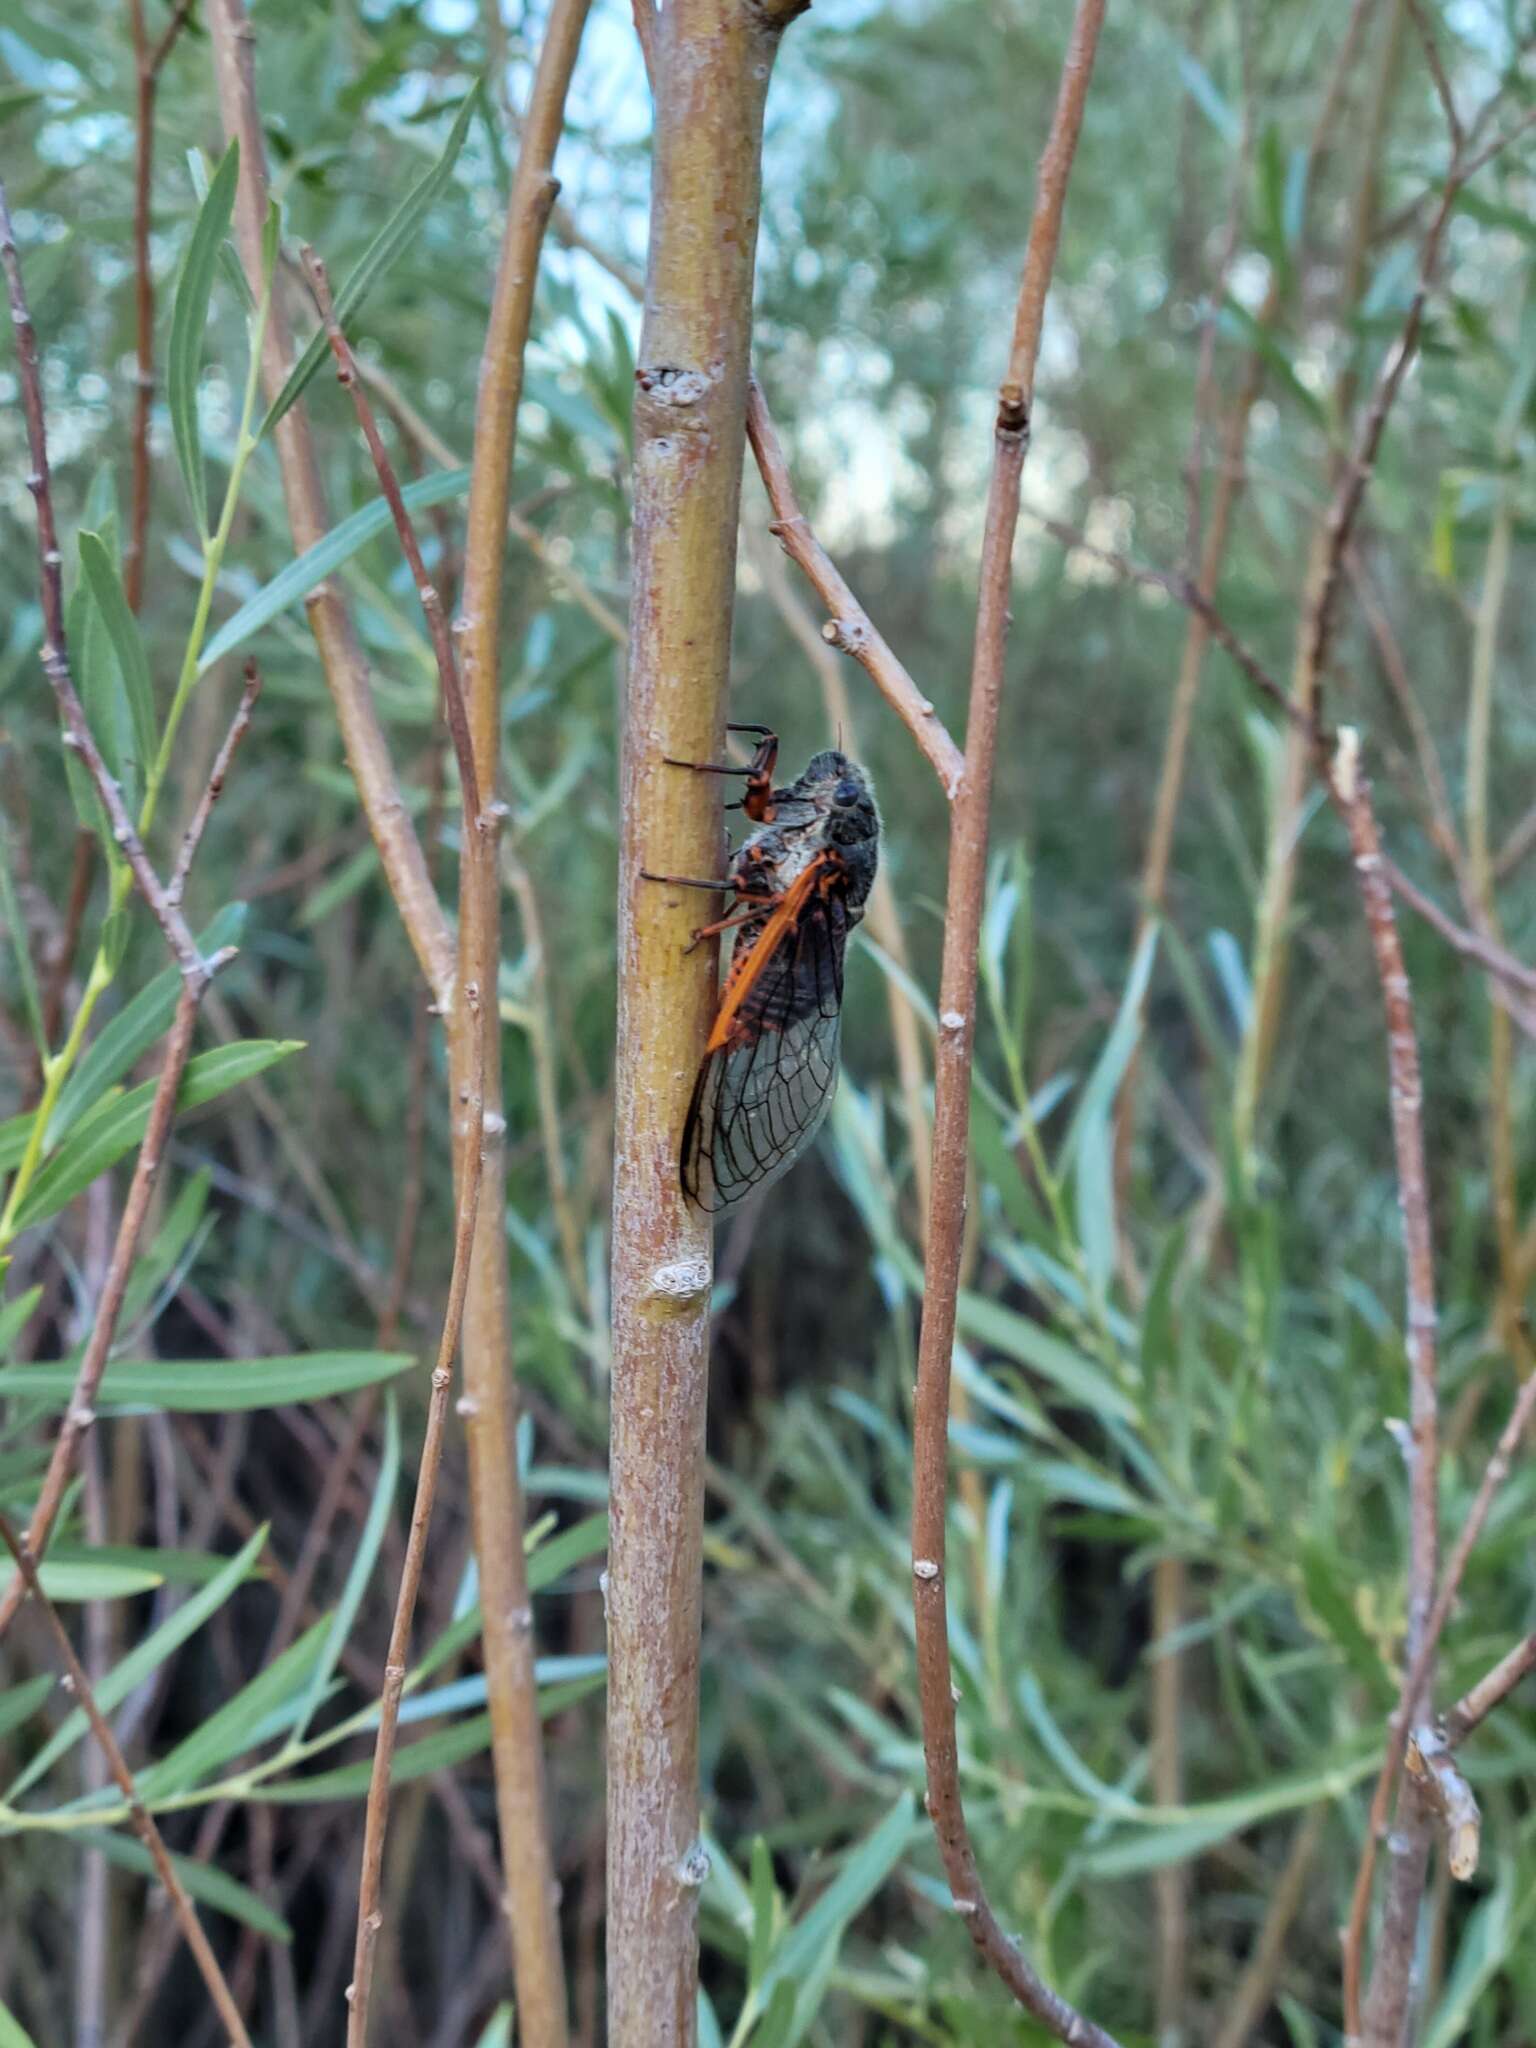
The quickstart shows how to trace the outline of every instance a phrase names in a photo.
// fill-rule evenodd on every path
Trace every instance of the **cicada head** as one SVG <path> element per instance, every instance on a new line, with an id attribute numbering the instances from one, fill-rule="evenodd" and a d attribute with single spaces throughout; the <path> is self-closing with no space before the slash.
<path id="1" fill-rule="evenodd" d="M 870 778 L 865 770 L 840 751 L 828 749 L 816 754 L 788 794 L 791 800 L 808 806 L 814 818 L 820 842 L 838 851 L 847 870 L 847 902 L 851 923 L 861 918 L 877 869 L 881 824 Z"/>

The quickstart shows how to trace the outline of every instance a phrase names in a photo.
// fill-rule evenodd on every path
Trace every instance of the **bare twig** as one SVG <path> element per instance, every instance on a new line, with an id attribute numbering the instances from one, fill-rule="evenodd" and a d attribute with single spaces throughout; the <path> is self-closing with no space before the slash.
<path id="1" fill-rule="evenodd" d="M 34 1558 L 5 1515 L 0 1512 L 0 1536 L 16 1561 L 19 1583 L 42 1611 L 68 1675 L 67 1684 L 84 1714 L 126 1801 L 132 1826 L 152 1860 L 229 2040 L 240 2048 L 251 2048 L 249 2034 L 198 1918 L 191 1899 L 176 1870 L 155 1821 L 138 1797 L 133 1776 L 110 1728 L 98 1706 L 86 1672 L 57 1613 L 40 1582 Z"/>
<path id="2" fill-rule="evenodd" d="M 1408 1742 L 1404 1760 L 1407 1771 L 1419 1784 L 1426 1799 L 1446 1829 L 1448 1863 L 1452 1877 L 1463 1883 L 1475 1875 L 1479 1859 L 1481 1822 L 1477 1801 L 1453 1756 L 1445 1735 L 1426 1725 L 1415 1730 Z"/>
<path id="3" fill-rule="evenodd" d="M 140 1237 L 173 1119 L 176 1101 L 190 1050 L 201 990 L 190 982 L 184 984 L 166 1046 L 159 1078 L 92 1328 L 22 1546 L 29 1559 L 40 1561 L 62 1502 L 80 1440 L 95 1419 L 95 1401 L 110 1353 Z M 0 1597 L 0 1636 L 8 1626 L 21 1600 L 21 1582 L 13 1581 Z"/>
<path id="4" fill-rule="evenodd" d="M 1409 1472 L 1410 1510 L 1406 1651 L 1410 1669 L 1421 1685 L 1431 1683 L 1434 1646 L 1429 1627 L 1438 1563 L 1438 1404 L 1434 1257 L 1422 1124 L 1422 1081 L 1411 995 L 1367 781 L 1360 766 L 1358 737 L 1350 727 L 1342 730 L 1332 780 L 1343 808 L 1385 1009 L 1391 1117 L 1406 1265 L 1406 1346 L 1409 1369 L 1410 1417 L 1403 1448 Z M 1423 1878 L 1417 1813 L 1405 1821 L 1403 1850 L 1394 1856 L 1394 1881 L 1369 1993 L 1370 2041 L 1397 2042 L 1408 1995 L 1408 1955 L 1400 1946 L 1411 1939 L 1417 1916 L 1417 1893 L 1408 1911 L 1408 1893 Z M 1350 2037 L 1361 2034 L 1360 1944 L 1363 1922 L 1352 1915 L 1344 1953 L 1345 2026 Z M 1411 1717 L 1411 1704 L 1401 1717 L 1404 1732 Z"/>
<path id="5" fill-rule="evenodd" d="M 1066 52 L 1056 106 L 1040 164 L 1010 353 L 1000 392 L 982 552 L 964 776 L 952 805 L 935 1085 L 932 1213 L 926 1262 L 914 1421 L 912 1545 L 917 1660 L 929 1807 L 951 1892 L 979 1952 L 1029 2013 L 1064 2042 L 1112 2048 L 1112 2038 L 1046 1985 L 998 1922 L 980 1877 L 962 1803 L 945 1587 L 950 1379 L 964 1230 L 978 946 L 985 891 L 988 825 L 1022 472 L 1027 450 L 1039 340 L 1071 169 L 1104 12 L 1104 0 L 1079 0 Z"/>
<path id="6" fill-rule="evenodd" d="M 488 1004 L 495 998 L 472 979 L 464 984 L 462 1029 L 469 1048 L 469 1076 L 458 1092 L 460 1187 L 449 1294 L 431 1392 L 413 1510 L 388 1651 L 366 1813 L 348 2029 L 349 2048 L 366 2043 L 373 1961 L 382 1920 L 381 1889 L 393 1755 L 412 1627 L 442 1456 L 453 1362 L 463 1325 L 483 1182 Z M 323 263 L 307 248 L 303 259 L 337 366 L 338 380 L 350 396 L 418 593 L 438 669 L 445 720 L 455 749 L 466 826 L 462 856 L 462 898 L 465 920 L 473 930 L 484 926 L 486 897 L 495 889 L 495 824 L 484 812 L 468 712 L 441 599 L 425 563 L 391 460 L 359 377 L 350 346 L 337 322 Z"/>
<path id="7" fill-rule="evenodd" d="M 876 628 L 814 534 L 796 496 L 783 450 L 761 389 L 754 376 L 748 387 L 747 432 L 776 519 L 769 529 L 809 581 L 831 616 L 822 630 L 824 640 L 858 660 L 901 719 L 938 776 L 947 797 L 953 802 L 964 775 L 965 760 L 926 696 Z"/>
<path id="8" fill-rule="evenodd" d="M 1536 1630 L 1513 1647 L 1491 1671 L 1473 1685 L 1444 1717 L 1444 1727 L 1448 1740 L 1458 1745 L 1474 1732 L 1488 1716 L 1536 1666 Z"/>
<path id="9" fill-rule="evenodd" d="M 1369 1820 L 1344 1940 L 1346 2009 L 1352 1992 L 1357 2003 L 1361 1958 L 1377 1840 L 1385 1826 L 1391 1787 L 1430 1677 L 1435 1650 L 1469 1562 L 1519 1442 L 1536 1408 L 1536 1377 L 1524 1380 L 1458 1536 L 1417 1644 L 1410 1645 L 1409 1664 L 1388 1731 L 1388 1747 L 1373 1795 Z M 1508 1660 L 1491 1676 L 1486 1701 L 1477 1700 L 1470 1720 L 1465 1713 L 1472 1694 L 1447 1716 L 1447 1733 L 1453 1745 L 1491 1709 L 1520 1675 L 1517 1668 L 1504 1684 Z"/>
<path id="10" fill-rule="evenodd" d="M 40 1559 L 60 1506 L 79 1439 L 94 1417 L 94 1401 L 106 1365 L 189 1053 L 197 1009 L 215 972 L 235 955 L 232 947 L 204 960 L 174 901 L 151 868 L 116 783 L 95 744 L 71 676 L 65 647 L 60 558 L 52 499 L 39 359 L 4 190 L 0 185 L 0 260 L 5 268 L 20 369 L 31 461 L 30 484 L 37 510 L 44 633 L 42 660 L 63 714 L 67 735 L 86 765 L 138 885 L 182 969 L 183 989 L 91 1333 L 25 1540 L 27 1555 Z M 0 1598 L 0 1635 L 13 1617 L 22 1592 L 19 1579 Z"/>
<path id="11" fill-rule="evenodd" d="M 339 585 L 328 579 L 309 595 L 306 605 L 346 753 L 390 891 L 427 984 L 440 1005 L 449 1001 L 454 975 L 454 942 L 399 789 L 372 695 L 366 662 Z M 248 283 L 259 294 L 262 282 L 262 240 L 269 207 L 265 136 L 255 90 L 255 41 L 243 0 L 207 0 L 207 14 L 222 121 L 227 136 L 240 141 L 240 179 L 236 203 L 237 244 Z M 315 545 L 332 527 L 303 400 L 291 407 L 273 431 L 290 528 L 299 553 Z M 263 347 L 263 380 L 269 398 L 276 398 L 290 369 L 291 337 L 280 294 L 273 293 Z"/>
<path id="12" fill-rule="evenodd" d="M 468 861 L 461 862 L 458 979 L 461 1001 L 447 1015 L 450 1086 L 457 1101 L 472 1091 L 480 1062 L 482 1115 L 457 1151 L 457 1200 L 464 1206 L 470 1177 L 479 1175 L 478 1236 L 465 1305 L 462 1347 L 472 1520 L 481 1580 L 484 1651 L 497 1805 L 521 2034 L 532 2048 L 565 2048 L 568 2020 L 555 1865 L 544 1795 L 543 1743 L 535 1674 L 535 1646 L 523 1540 L 523 1504 L 515 1451 L 517 1405 L 505 1245 L 505 1154 L 499 1011 L 500 901 L 492 832 L 483 889 Z M 503 561 L 525 360 L 542 245 L 558 186 L 552 167 L 564 124 L 566 99 L 588 11 L 588 0 L 557 0 L 551 8 L 520 137 L 479 375 L 458 646 L 482 820 L 490 828 L 502 815 L 496 799 L 501 744 L 500 637 Z M 482 1015 L 467 1010 L 477 990 Z"/>
<path id="13" fill-rule="evenodd" d="M 1272 1997 L 1277 1978 L 1285 1964 L 1287 1938 L 1306 1893 L 1306 1883 L 1325 1830 L 1327 1809 L 1314 1805 L 1296 1828 L 1284 1863 L 1270 1889 L 1263 1923 L 1250 1957 L 1229 1998 L 1224 2001 L 1222 2026 L 1212 2048 L 1247 2048 Z"/>
<path id="14" fill-rule="evenodd" d="M 1425 15 L 1421 0 L 1406 0 L 1408 11 L 1424 52 L 1436 94 L 1440 102 L 1454 150 L 1459 153 L 1464 144 L 1464 130 L 1456 109 L 1453 96 L 1433 30 Z"/>
<path id="15" fill-rule="evenodd" d="M 129 528 L 123 551 L 124 592 L 130 607 L 137 614 L 142 604 L 151 493 L 149 431 L 155 384 L 153 341 L 155 298 L 150 256 L 151 202 L 155 109 L 161 71 L 192 10 L 193 0 L 177 0 L 169 21 L 156 44 L 150 45 L 142 0 L 129 0 L 129 16 L 136 75 L 135 193 L 133 223 L 135 286 L 135 394 L 132 430 L 132 478 Z"/>
<path id="16" fill-rule="evenodd" d="M 230 766 L 250 726 L 256 700 L 262 687 L 261 675 L 254 658 L 244 663 L 244 685 L 235 716 L 217 754 L 187 830 L 167 887 L 167 899 L 179 909 L 189 872 L 215 804 L 222 793 Z"/>

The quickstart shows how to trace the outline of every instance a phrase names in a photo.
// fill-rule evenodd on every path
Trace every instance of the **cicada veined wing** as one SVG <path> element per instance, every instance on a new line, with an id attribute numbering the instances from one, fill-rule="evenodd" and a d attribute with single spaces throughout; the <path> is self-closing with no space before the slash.
<path id="1" fill-rule="evenodd" d="M 684 1192 L 698 1207 L 715 1214 L 729 1209 L 788 1170 L 813 1138 L 828 1109 L 835 1085 L 841 1028 L 844 956 L 850 921 L 846 894 L 828 885 L 829 859 L 819 855 L 796 879 L 777 908 L 737 936 L 737 952 L 714 1031 L 696 1081 L 682 1137 L 681 1176 Z"/>

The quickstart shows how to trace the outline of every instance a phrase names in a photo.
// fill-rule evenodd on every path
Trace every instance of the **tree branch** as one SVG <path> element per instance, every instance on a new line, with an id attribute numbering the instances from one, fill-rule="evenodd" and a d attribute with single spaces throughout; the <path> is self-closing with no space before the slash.
<path id="1" fill-rule="evenodd" d="M 230 2040 L 238 2048 L 251 2048 L 250 2037 L 188 1893 L 176 1870 L 155 1821 L 139 1799 L 132 1774 L 111 1729 L 98 1707 L 88 1676 L 53 1605 L 41 1585 L 30 1548 L 19 1539 L 8 1517 L 0 1512 L 0 1537 L 17 1563 L 19 1586 L 34 1599 L 44 1616 L 68 1675 L 66 1682 L 88 1722 L 127 1805 L 132 1826 L 152 1860 L 199 1971 Z"/>
<path id="2" fill-rule="evenodd" d="M 860 663 L 907 728 L 936 773 L 947 798 L 953 802 L 964 775 L 965 760 L 928 699 L 871 621 L 849 586 L 815 536 L 795 494 L 784 453 L 759 382 L 749 379 L 746 429 L 775 518 L 769 529 L 809 582 L 830 615 L 821 637 Z"/>
<path id="3" fill-rule="evenodd" d="M 945 1585 L 950 1381 L 964 1225 L 978 948 L 986 879 L 987 842 L 998 717 L 1003 687 L 1013 556 L 1040 333 L 1069 179 L 1104 10 L 1104 0 L 1078 0 L 1049 136 L 1041 160 L 1008 366 L 1001 386 L 981 561 L 964 778 L 952 805 L 935 1085 L 932 1198 L 914 1415 L 912 1549 L 917 1657 L 929 1809 L 951 1891 L 979 1953 L 1028 2012 L 1063 2042 L 1113 2048 L 1113 2038 L 1047 1986 L 997 1920 L 979 1873 L 961 1798 Z"/>

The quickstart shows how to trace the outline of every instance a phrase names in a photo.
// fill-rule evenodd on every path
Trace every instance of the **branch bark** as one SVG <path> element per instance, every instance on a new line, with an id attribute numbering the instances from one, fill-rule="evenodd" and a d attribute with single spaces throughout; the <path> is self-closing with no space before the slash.
<path id="1" fill-rule="evenodd" d="M 486 887 L 478 891 L 468 863 L 461 865 L 459 983 L 461 996 L 475 991 L 485 1014 L 481 1130 L 463 1135 L 456 1160 L 460 1209 L 472 1174 L 480 1172 L 481 1190 L 462 1337 L 472 1521 L 481 1579 L 483 1638 L 497 1804 L 521 2038 L 532 2048 L 565 2048 L 568 2020 L 555 1872 L 545 1802 L 542 1743 L 515 1440 L 517 1418 L 505 1236 L 505 1129 L 497 990 L 500 955 L 500 900 L 493 831 L 489 832 Z M 460 619 L 456 623 L 475 772 L 487 826 L 499 817 L 501 587 L 513 459 L 540 250 L 558 185 L 551 170 L 589 0 L 555 0 L 521 132 L 480 373 Z M 471 1002 L 460 1001 L 448 1016 L 449 1084 L 457 1106 L 474 1093 L 483 1030 Z"/>
<path id="2" fill-rule="evenodd" d="M 326 580 L 305 602 L 348 760 L 389 887 L 434 1000 L 447 1003 L 454 974 L 454 946 L 420 846 L 402 798 L 372 698 L 366 661 L 338 585 Z M 207 16 L 221 117 L 226 137 L 240 141 L 240 174 L 236 205 L 236 237 L 243 269 L 254 293 L 261 290 L 261 240 L 268 207 L 267 157 L 254 76 L 254 37 L 243 0 L 209 0 Z M 315 544 L 332 526 L 307 413 L 302 400 L 291 407 L 274 432 L 286 508 L 296 550 L 302 552 Z M 281 390 L 291 365 L 291 334 L 280 294 L 274 288 L 263 348 L 263 381 L 270 400 Z"/>
<path id="3" fill-rule="evenodd" d="M 678 1177 L 678 1142 L 695 1064 L 704 1049 L 715 992 L 715 949 L 688 950 L 696 912 L 679 893 L 642 880 L 641 869 L 712 874 L 722 859 L 721 809 L 710 779 L 670 769 L 663 758 L 716 759 L 723 744 L 748 381 L 752 282 L 761 191 L 761 137 L 768 80 L 782 27 L 796 9 L 675 0 L 655 19 L 656 128 L 647 290 L 636 380 L 632 597 L 622 766 L 610 1486 L 608 1800 L 608 2038 L 612 2048 L 692 2048 L 696 2032 L 697 1898 L 708 1864 L 698 1840 L 698 1714 L 704 1437 L 712 1264 L 709 1222 L 685 1203 Z"/>
<path id="4" fill-rule="evenodd" d="M 978 948 L 984 902 L 991 788 L 1005 664 L 1013 552 L 1044 308 L 1055 259 L 1066 195 L 1106 0 L 1078 0 L 1052 124 L 1042 156 L 1007 369 L 1001 386 L 980 568 L 980 590 L 966 739 L 966 771 L 952 806 L 935 1086 L 932 1198 L 915 1410 L 912 1538 L 917 1658 L 929 1807 L 951 1892 L 979 1952 L 1028 2012 L 1065 2043 L 1113 2048 L 1113 2039 L 1045 1984 L 996 1919 L 979 1874 L 961 1799 L 945 1586 L 950 1379 L 964 1227 Z"/>

